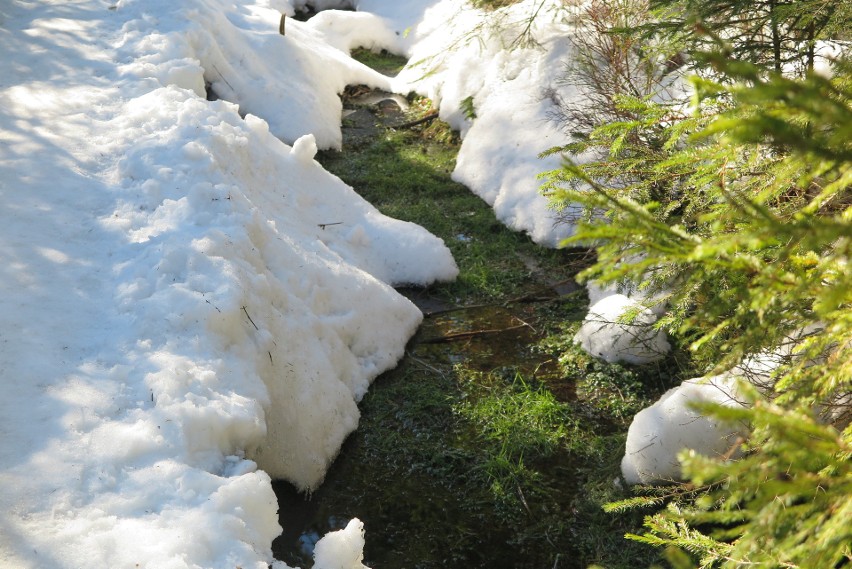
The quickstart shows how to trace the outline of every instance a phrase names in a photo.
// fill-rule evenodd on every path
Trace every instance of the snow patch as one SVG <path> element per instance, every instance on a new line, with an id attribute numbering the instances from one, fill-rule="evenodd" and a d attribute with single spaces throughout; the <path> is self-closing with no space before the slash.
<path id="1" fill-rule="evenodd" d="M 401 93 L 411 89 L 432 99 L 440 108 L 440 117 L 461 132 L 463 140 L 453 178 L 468 187 L 494 208 L 497 217 L 512 229 L 527 232 L 536 243 L 554 247 L 573 233 L 570 225 L 558 222 L 557 214 L 549 208 L 547 198 L 540 193 L 539 173 L 561 167 L 561 157 L 538 158 L 541 152 L 565 143 L 565 137 L 550 117 L 555 109 L 557 97 L 567 100 L 579 96 L 574 89 L 558 83 L 558 71 L 570 57 L 572 49 L 567 37 L 571 29 L 560 15 L 565 7 L 558 1 L 526 0 L 491 13 L 449 0 L 441 0 L 424 11 L 424 19 L 412 31 L 414 38 L 408 51 L 411 60 L 396 79 L 396 90 Z M 538 12 L 529 30 L 536 43 L 524 42 L 527 19 Z M 471 103 L 475 118 L 470 113 Z"/>
<path id="2" fill-rule="evenodd" d="M 611 294 L 602 298 L 592 305 L 580 328 L 574 338 L 574 342 L 587 352 L 608 362 L 625 362 L 633 364 L 644 364 L 662 359 L 670 349 L 665 332 L 653 326 L 658 317 L 641 303 L 621 294 Z"/>
<path id="3" fill-rule="evenodd" d="M 696 403 L 712 403 L 732 407 L 741 406 L 736 387 L 737 376 L 733 374 L 723 374 L 707 378 L 691 379 L 668 391 L 655 403 L 637 414 L 629 427 L 625 453 L 621 465 L 622 474 L 627 484 L 655 484 L 680 480 L 682 475 L 678 454 L 686 448 L 706 456 L 732 458 L 737 458 L 737 439 L 748 431 L 743 425 L 726 423 L 699 413 L 690 407 Z"/>
<path id="4" fill-rule="evenodd" d="M 365 544 L 363 523 L 356 518 L 350 521 L 344 529 L 329 533 L 317 542 L 314 552 L 314 569 L 368 569 L 363 563 L 363 549 Z"/>

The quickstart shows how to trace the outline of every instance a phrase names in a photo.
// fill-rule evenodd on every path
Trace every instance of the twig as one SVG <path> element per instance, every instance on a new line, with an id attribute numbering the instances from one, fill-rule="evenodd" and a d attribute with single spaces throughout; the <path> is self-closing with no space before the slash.
<path id="1" fill-rule="evenodd" d="M 255 329 L 259 331 L 259 329 L 247 311 L 246 306 L 242 306 L 241 308 L 244 312 Z"/>
<path id="2" fill-rule="evenodd" d="M 445 377 L 445 374 L 439 369 L 427 363 L 421 359 L 414 356 L 408 351 L 407 355 L 411 360 L 432 371 L 436 373 L 442 377 Z"/>
<path id="3" fill-rule="evenodd" d="M 216 71 L 219 75 L 222 80 L 229 86 L 234 93 L 236 93 L 236 89 L 229 83 L 222 73 L 216 66 L 215 64 L 212 64 L 212 66 Z"/>
<path id="4" fill-rule="evenodd" d="M 516 482 L 516 486 L 518 493 L 519 496 L 524 507 L 530 516 L 532 516 L 533 515 L 530 509 L 526 500 L 520 484 Z"/>
<path id="5" fill-rule="evenodd" d="M 421 343 L 429 344 L 436 343 L 441 343 L 471 338 L 478 336 L 497 334 L 519 329 L 530 326 L 525 323 L 519 325 L 500 329 L 489 329 L 455 333 L 433 338 L 423 340 Z"/>
<path id="6" fill-rule="evenodd" d="M 330 223 L 325 223 L 317 224 L 319 228 L 320 227 L 324 231 L 327 226 L 338 225 L 343 224 L 343 222 L 334 222 Z"/>
<path id="7" fill-rule="evenodd" d="M 438 117 L 438 112 L 436 111 L 418 119 L 397 125 L 392 125 L 388 128 L 395 129 L 404 129 L 419 125 L 433 120 Z"/>

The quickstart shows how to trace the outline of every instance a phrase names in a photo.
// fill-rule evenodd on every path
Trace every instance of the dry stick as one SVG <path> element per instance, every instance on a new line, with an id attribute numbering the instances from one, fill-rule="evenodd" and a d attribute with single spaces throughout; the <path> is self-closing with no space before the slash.
<path id="1" fill-rule="evenodd" d="M 427 363 L 421 359 L 414 356 L 409 352 L 407 352 L 407 356 L 413 361 L 430 370 L 436 373 L 442 377 L 445 377 L 445 375 L 442 371 Z"/>
<path id="2" fill-rule="evenodd" d="M 418 119 L 411 121 L 398 125 L 392 125 L 388 128 L 395 129 L 404 129 L 413 127 L 423 123 L 431 121 L 438 117 L 438 113 L 437 111 Z"/>
<path id="3" fill-rule="evenodd" d="M 472 338 L 477 336 L 497 334 L 526 327 L 531 327 L 526 323 L 501 329 L 489 329 L 455 333 L 433 338 L 422 340 L 421 343 L 428 344 L 449 342 L 463 339 Z"/>
<path id="4" fill-rule="evenodd" d="M 236 91 L 233 86 L 229 83 L 222 73 L 216 66 L 215 64 L 212 64 L 212 66 L 217 73 L 218 73 L 220 77 L 231 89 L 233 91 L 236 93 Z"/>
<path id="5" fill-rule="evenodd" d="M 246 306 L 242 306 L 241 309 L 244 311 L 252 325 L 256 328 L 255 329 L 259 331 L 259 329 L 247 311 Z"/>
<path id="6" fill-rule="evenodd" d="M 429 317 L 448 313 L 452 312 L 497 306 L 500 306 L 524 302 L 547 302 L 559 299 L 562 297 L 557 295 L 551 296 L 537 296 L 533 293 L 503 301 L 473 305 L 459 306 L 440 310 L 436 310 L 424 313 L 424 317 Z"/>
<path id="7" fill-rule="evenodd" d="M 517 482 L 516 481 L 516 486 L 519 496 L 524 507 L 530 516 L 532 516 L 533 515 L 528 505 L 521 487 L 519 483 Z"/>

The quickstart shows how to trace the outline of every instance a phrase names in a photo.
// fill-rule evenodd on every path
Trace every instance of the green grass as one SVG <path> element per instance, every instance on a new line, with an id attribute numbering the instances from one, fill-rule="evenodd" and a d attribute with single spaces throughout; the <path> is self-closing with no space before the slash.
<path id="1" fill-rule="evenodd" d="M 356 48 L 351 54 L 353 58 L 378 71 L 388 75 L 394 76 L 404 67 L 407 62 L 406 58 L 390 53 L 385 50 L 376 51 L 360 48 Z"/>
<path id="2" fill-rule="evenodd" d="M 525 456 L 540 458 L 551 457 L 570 442 L 572 433 L 577 429 L 569 405 L 556 400 L 555 396 L 543 385 L 535 386 L 518 373 L 508 385 L 501 377 L 494 381 L 493 374 L 474 373 L 460 368 L 459 373 L 474 393 L 453 408 L 459 415 L 474 426 L 483 442 L 500 446 L 500 454 L 508 456 L 512 460 L 521 459 Z"/>
<path id="3" fill-rule="evenodd" d="M 319 158 L 324 166 L 354 187 L 357 192 L 387 215 L 419 224 L 444 240 L 461 268 L 457 282 L 434 288 L 435 292 L 449 299 L 462 298 L 472 302 L 524 295 L 541 284 L 530 278 L 530 269 L 523 259 L 532 259 L 556 281 L 573 273 L 571 252 L 545 249 L 534 244 L 526 235 L 511 231 L 495 218 L 493 210 L 482 200 L 465 187 L 452 181 L 450 175 L 454 168 L 458 146 L 435 142 L 420 132 L 388 130 L 377 141 L 357 148 L 345 148 L 343 152 L 322 152 Z"/>
<path id="4" fill-rule="evenodd" d="M 624 533 L 641 530 L 642 512 L 614 515 L 603 513 L 603 504 L 628 497 L 629 493 L 615 486 L 629 417 L 677 378 L 676 362 L 642 367 L 617 366 L 594 360 L 572 346 L 571 337 L 588 305 L 584 292 L 556 298 L 548 283 L 569 280 L 588 260 L 584 252 L 544 249 L 496 220 L 490 206 L 451 179 L 459 142 L 446 125 L 437 120 L 412 130 L 381 130 L 375 140 L 344 144 L 344 152 L 320 152 L 318 160 L 386 215 L 420 224 L 446 241 L 461 269 L 457 282 L 436 285 L 423 292 L 450 306 L 491 305 L 428 318 L 399 367 L 379 378 L 361 403 L 362 417 L 325 484 L 315 493 L 318 525 L 357 516 L 365 522 L 367 534 L 365 562 L 368 566 L 434 568 L 458 567 L 583 569 L 594 562 L 611 569 L 645 568 L 658 559 L 656 551 L 623 539 Z M 419 342 L 460 330 L 507 326 L 523 319 L 529 326 L 515 332 L 438 344 Z M 413 100 L 419 117 L 430 111 L 428 100 Z M 531 295 L 546 300 L 526 303 L 511 300 Z M 310 564 L 310 559 L 290 558 L 291 563 Z"/>

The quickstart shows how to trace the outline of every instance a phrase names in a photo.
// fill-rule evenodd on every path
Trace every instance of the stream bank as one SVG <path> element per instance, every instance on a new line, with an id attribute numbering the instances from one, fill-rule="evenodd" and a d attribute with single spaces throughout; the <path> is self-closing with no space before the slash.
<path id="1" fill-rule="evenodd" d="M 349 438 L 323 484 L 312 496 L 301 496 L 287 483 L 275 482 L 284 532 L 272 546 L 277 557 L 294 566 L 309 567 L 314 543 L 328 531 L 342 528 L 353 517 L 360 517 L 366 529 L 365 565 L 375 568 L 583 568 L 597 562 L 613 568 L 649 566 L 657 553 L 623 539 L 623 533 L 641 528 L 641 513 L 613 516 L 602 513 L 602 504 L 626 496 L 616 485 L 628 418 L 668 385 L 668 368 L 636 369 L 596 362 L 571 345 L 571 336 L 584 315 L 588 298 L 572 277 L 590 261 L 586 251 L 544 249 L 496 220 L 490 206 L 450 178 L 459 142 L 447 126 L 432 118 L 411 126 L 391 128 L 433 115 L 429 100 L 409 96 L 407 111 L 385 97 L 362 105 L 366 93 L 352 88 L 345 96 L 343 152 L 321 152 L 317 159 L 385 214 L 420 224 L 447 242 L 461 270 L 457 282 L 401 291 L 424 311 L 424 322 L 397 368 L 379 377 L 361 403 L 361 425 Z M 386 68 L 399 67 L 400 60 L 387 56 Z M 375 54 L 358 53 L 377 67 Z"/>

